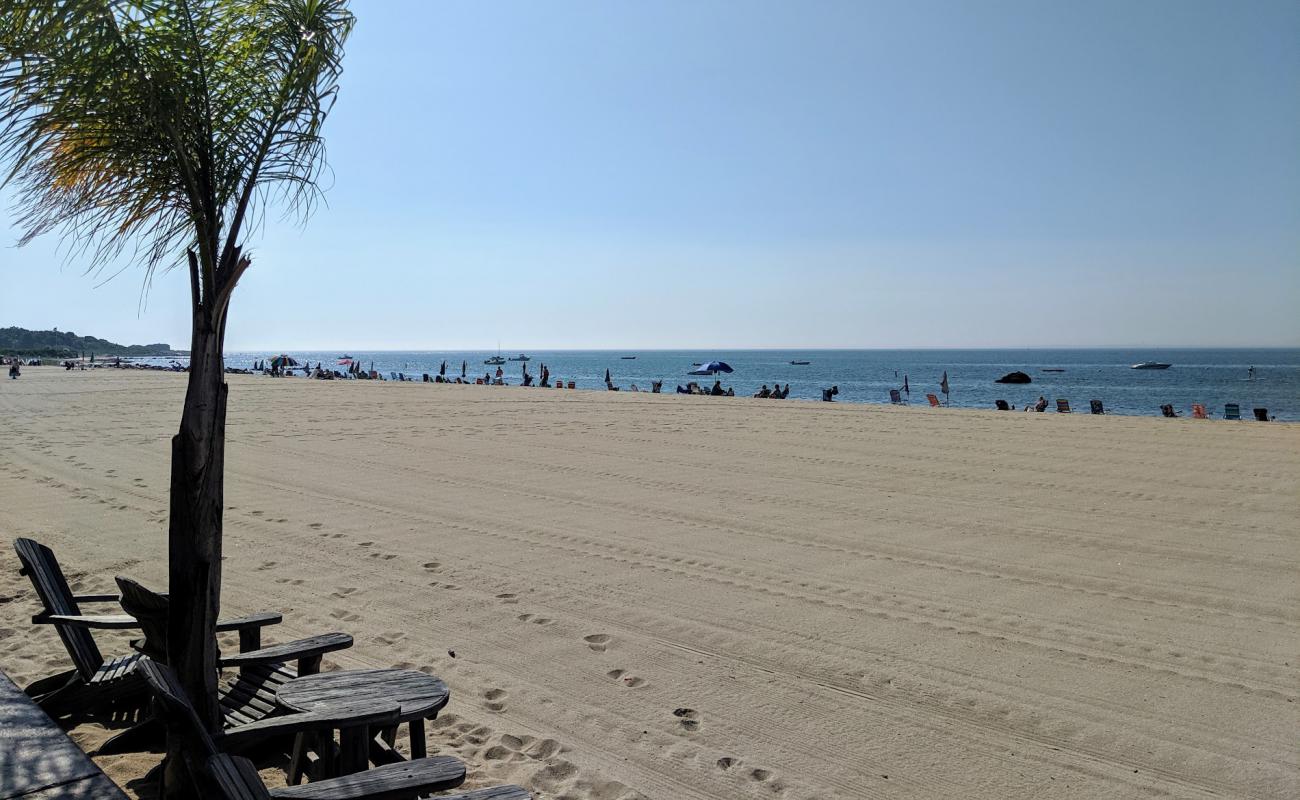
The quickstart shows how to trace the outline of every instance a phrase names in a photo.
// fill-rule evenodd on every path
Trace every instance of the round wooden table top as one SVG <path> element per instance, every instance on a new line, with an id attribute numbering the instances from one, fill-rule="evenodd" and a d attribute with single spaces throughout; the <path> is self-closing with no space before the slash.
<path id="1" fill-rule="evenodd" d="M 396 703 L 400 704 L 400 722 L 431 717 L 448 703 L 450 691 L 446 684 L 440 679 L 415 670 L 395 669 L 377 669 L 373 670 L 348 670 L 315 674 L 290 680 L 277 689 L 276 698 L 280 704 L 292 710 L 304 712 L 324 710 L 341 705 L 354 705 L 370 701 Z"/>

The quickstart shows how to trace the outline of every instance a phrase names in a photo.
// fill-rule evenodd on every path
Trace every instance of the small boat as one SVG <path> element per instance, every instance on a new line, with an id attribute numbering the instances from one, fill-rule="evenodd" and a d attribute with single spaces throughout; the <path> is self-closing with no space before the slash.
<path id="1" fill-rule="evenodd" d="M 526 355 L 521 353 L 517 356 L 508 358 L 508 360 L 514 362 L 526 362 L 532 360 Z"/>
<path id="2" fill-rule="evenodd" d="M 1065 369 L 1061 368 L 1044 368 L 1040 371 L 1044 372 L 1057 373 L 1062 373 L 1066 371 Z"/>
<path id="3" fill-rule="evenodd" d="M 338 359 L 343 360 L 352 360 L 353 358 L 354 357 L 348 354 L 345 354 L 340 356 L 339 355 Z"/>
<path id="4" fill-rule="evenodd" d="M 483 363 L 487 365 L 501 365 L 506 363 L 506 360 L 502 357 L 498 355 L 486 359 Z"/>
<path id="5" fill-rule="evenodd" d="M 1139 370 L 1161 370 L 1170 368 L 1172 364 L 1152 361 L 1146 361 L 1132 365 L 1130 369 Z"/>
<path id="6" fill-rule="evenodd" d="M 788 363 L 791 365 L 808 365 L 812 362 L 809 361 L 793 360 Z"/>
<path id="7" fill-rule="evenodd" d="M 621 359 L 624 360 L 634 360 L 638 357 L 634 355 L 632 356 L 622 356 Z"/>

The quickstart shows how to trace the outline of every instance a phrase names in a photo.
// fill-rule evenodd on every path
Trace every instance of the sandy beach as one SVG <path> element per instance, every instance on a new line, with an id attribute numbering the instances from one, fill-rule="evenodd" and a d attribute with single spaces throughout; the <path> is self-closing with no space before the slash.
<path id="1" fill-rule="evenodd" d="M 337 629 L 354 634 L 356 646 L 327 660 L 328 668 L 413 666 L 446 679 L 453 699 L 434 727 L 430 750 L 464 758 L 474 786 L 517 781 L 542 798 L 972 798 L 1297 797 L 1300 785 L 1300 425 L 979 411 L 443 385 L 230 377 L 223 614 L 267 609 L 286 615 L 268 642 Z M 27 535 L 52 547 L 83 591 L 110 591 L 116 573 L 164 590 L 169 449 L 186 384 L 183 374 L 40 367 L 0 386 L 0 493 L 5 533 L 0 564 L 0 666 L 21 684 L 67 667 L 56 633 L 28 624 L 38 608 L 9 543 Z M 148 755 L 99 759 L 120 784 L 142 775 Z M 84 724 L 73 735 L 90 748 L 104 731 Z M 124 637 L 104 636 L 104 650 L 125 649 Z"/>

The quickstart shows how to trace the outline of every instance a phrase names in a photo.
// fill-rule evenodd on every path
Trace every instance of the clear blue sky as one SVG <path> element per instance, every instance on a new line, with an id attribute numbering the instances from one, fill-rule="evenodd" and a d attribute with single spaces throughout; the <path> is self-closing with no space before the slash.
<path id="1" fill-rule="evenodd" d="M 362 0 L 347 57 L 343 90 L 326 130 L 334 176 L 327 205 L 302 229 L 271 216 L 253 244 L 255 261 L 235 296 L 227 348 L 496 348 L 766 347 L 793 346 L 1300 345 L 1300 2 L 1041 2 L 763 2 L 443 2 Z M 0 325 L 68 329 L 131 343 L 163 340 L 187 348 L 186 278 L 179 271 L 160 276 L 140 309 L 142 272 L 132 267 L 105 286 L 60 259 L 54 240 L 15 250 L 7 213 L 0 225 Z"/>

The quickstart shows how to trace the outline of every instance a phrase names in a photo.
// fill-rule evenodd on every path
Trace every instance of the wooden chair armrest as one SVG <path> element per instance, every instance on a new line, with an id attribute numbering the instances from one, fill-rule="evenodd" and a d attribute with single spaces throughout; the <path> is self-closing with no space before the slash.
<path id="1" fill-rule="evenodd" d="M 237 752 L 269 738 L 292 735 L 302 732 L 332 731 L 361 727 L 388 727 L 397 725 L 400 714 L 400 706 L 395 702 L 372 702 L 364 704 L 344 704 L 319 711 L 275 716 L 233 728 L 224 733 L 217 745 L 224 752 Z"/>
<path id="2" fill-rule="evenodd" d="M 448 756 L 435 756 L 381 766 L 338 777 L 314 781 L 306 784 L 269 789 L 270 797 L 274 800 L 381 800 L 413 800 L 419 797 L 447 798 L 447 800 L 528 800 L 531 795 L 517 787 L 493 787 L 451 797 L 430 794 L 458 787 L 465 781 L 465 764 L 458 759 Z"/>
<path id="3" fill-rule="evenodd" d="M 221 632 L 242 630 L 248 628 L 258 628 L 281 623 L 283 618 L 282 614 L 274 612 L 259 612 L 243 617 L 225 620 L 219 620 L 216 624 L 216 631 Z"/>
<path id="4" fill-rule="evenodd" d="M 32 619 L 33 624 L 46 624 L 67 625 L 95 629 L 115 629 L 126 630 L 139 628 L 139 623 L 134 617 L 123 615 L 87 616 L 71 615 L 54 615 L 46 613 L 36 615 Z"/>
<path id="5" fill-rule="evenodd" d="M 350 635 L 338 632 L 319 635 L 303 639 L 227 656 L 219 656 L 218 667 L 246 667 L 278 663 L 314 657 L 329 652 L 350 648 L 354 641 Z"/>

